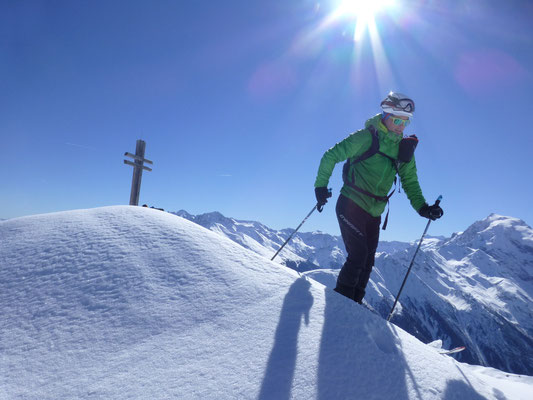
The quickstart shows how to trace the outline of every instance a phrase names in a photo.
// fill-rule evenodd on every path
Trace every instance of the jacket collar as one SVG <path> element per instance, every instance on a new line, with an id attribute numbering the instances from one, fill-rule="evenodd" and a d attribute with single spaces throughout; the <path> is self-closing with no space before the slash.
<path id="1" fill-rule="evenodd" d="M 378 114 L 373 117 L 367 120 L 364 127 L 368 128 L 371 124 L 378 132 L 380 139 L 387 143 L 398 143 L 402 140 L 402 135 L 399 135 L 394 132 L 388 130 L 387 128 L 381 121 L 382 114 Z"/>

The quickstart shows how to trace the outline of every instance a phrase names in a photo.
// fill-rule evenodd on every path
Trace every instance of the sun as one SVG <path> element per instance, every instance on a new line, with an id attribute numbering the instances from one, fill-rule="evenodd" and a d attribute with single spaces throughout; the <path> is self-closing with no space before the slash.
<path id="1" fill-rule="evenodd" d="M 342 0 L 337 10 L 341 14 L 346 15 L 365 16 L 372 17 L 379 11 L 390 7 L 394 5 L 395 1 L 393 0 Z"/>
<path id="2" fill-rule="evenodd" d="M 344 17 L 349 18 L 355 18 L 356 20 L 354 35 L 354 41 L 359 41 L 369 25 L 374 24 L 374 16 L 381 11 L 391 8 L 395 6 L 395 0 L 341 0 L 340 4 L 334 12 L 335 17 L 340 18 Z"/>

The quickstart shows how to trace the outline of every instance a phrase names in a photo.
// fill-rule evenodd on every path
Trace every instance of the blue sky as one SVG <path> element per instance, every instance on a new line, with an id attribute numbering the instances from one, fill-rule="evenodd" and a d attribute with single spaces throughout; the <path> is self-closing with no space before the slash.
<path id="1" fill-rule="evenodd" d="M 408 94 L 417 104 L 416 114 L 405 133 L 418 135 L 420 142 L 416 153 L 420 184 L 429 202 L 442 193 L 445 216 L 431 227 L 430 234 L 447 236 L 494 212 L 533 222 L 531 173 L 532 143 L 530 125 L 533 90 L 533 3 L 526 1 L 436 1 L 396 0 L 394 6 L 375 14 L 375 27 L 354 42 L 355 15 L 332 18 L 339 1 L 199 1 L 1 1 L 0 8 L 0 218 L 129 203 L 132 168 L 123 164 L 123 152 L 134 152 L 136 139 L 146 140 L 146 157 L 154 161 L 153 172 L 143 174 L 141 202 L 173 211 L 183 209 L 194 214 L 216 210 L 238 219 L 258 220 L 274 228 L 296 227 L 315 203 L 313 185 L 321 155 L 379 111 L 379 103 L 390 89 Z M 389 226 L 381 240 L 414 240 L 421 235 L 426 222 L 411 208 L 404 192 L 392 196 Z M 320 230 L 339 235 L 332 201 L 321 214 L 314 214 L 301 230 Z M 336 197 L 342 184 L 339 163 L 330 182 Z"/>

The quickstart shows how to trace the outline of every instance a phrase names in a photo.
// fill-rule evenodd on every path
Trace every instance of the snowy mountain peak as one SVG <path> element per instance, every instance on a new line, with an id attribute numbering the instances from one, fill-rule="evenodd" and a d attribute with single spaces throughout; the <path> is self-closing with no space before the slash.
<path id="1" fill-rule="evenodd" d="M 520 219 L 496 214 L 491 214 L 485 219 L 475 222 L 462 233 L 454 234 L 448 243 L 473 248 L 480 248 L 486 250 L 490 250 L 507 252 L 512 250 L 513 247 L 518 247 L 533 255 L 533 229 Z"/>
<path id="2" fill-rule="evenodd" d="M 516 230 L 522 232 L 527 231 L 527 230 L 531 231 L 531 227 L 528 226 L 525 222 L 520 219 L 516 218 L 492 213 L 486 218 L 473 224 L 471 228 L 481 233 L 488 231 L 494 231 L 499 232 L 512 230 Z"/>
<path id="3" fill-rule="evenodd" d="M 224 216 L 224 215 L 217 211 L 196 215 L 192 215 L 183 209 L 177 212 L 170 212 L 173 214 L 189 220 L 207 228 L 210 229 L 214 227 L 223 227 L 230 230 L 236 231 L 238 226 L 241 229 L 263 230 L 268 229 L 260 223 L 255 221 L 237 220 L 233 218 Z"/>
<path id="4" fill-rule="evenodd" d="M 0 398 L 70 398 L 137 399 L 194 398 L 315 399 L 322 400 L 334 398 L 375 399 L 399 398 L 404 399 L 527 399 L 533 387 L 533 379 L 460 363 L 429 346 L 365 309 L 310 279 L 241 247 L 227 239 L 174 215 L 150 209 L 121 206 L 35 216 L 0 222 L 0 319 L 5 322 L 0 337 L 0 350 L 2 354 Z"/>
<path id="5" fill-rule="evenodd" d="M 226 217 L 217 211 L 195 215 L 193 215 L 184 210 L 179 211 L 172 214 L 174 214 L 182 217 L 189 220 L 195 221 L 199 221 L 203 223 L 222 223 L 231 221 L 231 219 Z"/>
<path id="6" fill-rule="evenodd" d="M 485 228 L 482 230 L 499 229 L 513 229 L 521 231 L 524 230 L 531 230 L 531 228 L 523 221 L 517 218 L 507 216 L 503 216 L 498 214 L 492 213 L 488 217 L 481 221 L 479 221 L 479 228 Z"/>

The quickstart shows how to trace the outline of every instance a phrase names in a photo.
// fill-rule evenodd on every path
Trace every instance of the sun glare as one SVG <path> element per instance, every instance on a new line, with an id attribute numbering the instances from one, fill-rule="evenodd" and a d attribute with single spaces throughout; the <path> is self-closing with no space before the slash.
<path id="1" fill-rule="evenodd" d="M 370 24 L 371 26 L 374 21 L 374 17 L 376 13 L 394 6 L 395 0 L 342 0 L 339 6 L 334 13 L 337 17 L 346 17 L 351 18 L 355 17 L 356 21 L 354 33 L 354 41 L 359 41 Z"/>
<path id="2" fill-rule="evenodd" d="M 374 14 L 382 9 L 389 7 L 394 3 L 394 0 L 343 0 L 339 7 L 339 11 L 344 14 L 358 15 L 368 15 L 373 16 Z"/>

